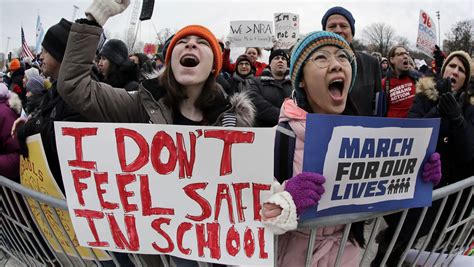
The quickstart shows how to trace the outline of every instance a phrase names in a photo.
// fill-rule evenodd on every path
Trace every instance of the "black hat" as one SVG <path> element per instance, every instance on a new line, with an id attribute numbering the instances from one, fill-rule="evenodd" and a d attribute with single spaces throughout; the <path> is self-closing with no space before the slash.
<path id="1" fill-rule="evenodd" d="M 46 33 L 42 42 L 43 48 L 53 57 L 60 62 L 62 62 L 67 44 L 67 42 L 72 23 L 68 21 L 63 18 L 59 23 L 54 25 L 50 27 Z"/>
<path id="2" fill-rule="evenodd" d="M 123 41 L 116 39 L 111 39 L 105 43 L 100 52 L 99 55 L 104 57 L 106 58 L 113 63 L 119 66 L 123 65 L 123 64 L 129 60 L 128 55 L 128 50 L 127 46 Z"/>
<path id="3" fill-rule="evenodd" d="M 278 56 L 282 56 L 282 57 L 286 58 L 287 62 L 289 62 L 289 57 L 288 55 L 284 50 L 280 49 L 276 49 L 272 51 L 269 57 L 269 63 L 271 63 L 271 61 L 272 61 L 274 57 Z"/>
<path id="4" fill-rule="evenodd" d="M 323 30 L 326 30 L 326 26 L 328 18 L 333 15 L 336 14 L 340 15 L 346 18 L 350 26 L 352 35 L 354 36 L 355 34 L 355 20 L 351 13 L 351 12 L 344 8 L 339 6 L 337 6 L 328 10 L 323 17 L 321 22 Z"/>

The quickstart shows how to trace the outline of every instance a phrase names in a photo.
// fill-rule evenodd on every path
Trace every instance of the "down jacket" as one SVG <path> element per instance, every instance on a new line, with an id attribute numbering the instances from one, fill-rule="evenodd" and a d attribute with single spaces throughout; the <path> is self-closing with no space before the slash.
<path id="1" fill-rule="evenodd" d="M 173 110 L 165 103 L 164 98 L 166 91 L 160 84 L 158 79 L 147 80 L 141 83 L 137 92 L 128 92 L 124 90 L 117 90 L 107 84 L 94 81 L 90 78 L 90 74 L 97 45 L 103 28 L 90 25 L 73 23 L 70 32 L 67 46 L 58 81 L 58 91 L 66 102 L 78 110 L 83 116 L 98 122 L 150 123 L 159 124 L 173 124 Z M 209 118 L 209 125 L 220 125 L 225 112 L 233 112 L 237 118 L 237 126 L 244 127 L 253 125 L 255 114 L 254 108 L 249 98 L 244 95 L 239 95 L 230 100 L 224 99 L 218 99 L 211 109 L 206 111 Z"/>

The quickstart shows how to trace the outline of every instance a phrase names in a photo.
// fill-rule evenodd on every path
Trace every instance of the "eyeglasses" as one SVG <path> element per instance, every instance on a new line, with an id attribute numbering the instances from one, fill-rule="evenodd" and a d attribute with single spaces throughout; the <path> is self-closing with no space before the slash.
<path id="1" fill-rule="evenodd" d="M 350 65 L 353 61 L 354 60 L 354 56 L 352 52 L 346 49 L 340 49 L 334 54 L 333 54 L 327 51 L 323 50 L 315 52 L 312 57 L 308 58 L 305 62 L 312 62 L 318 67 L 322 69 L 328 67 L 332 61 L 332 58 L 334 58 L 342 65 L 346 66 Z"/>
<path id="2" fill-rule="evenodd" d="M 247 66 L 247 67 L 251 66 L 251 64 L 247 62 L 241 62 L 237 65 L 240 66 Z"/>
<path id="3" fill-rule="evenodd" d="M 395 56 L 406 56 L 404 55 L 409 56 L 409 52 L 399 52 L 395 53 Z"/>

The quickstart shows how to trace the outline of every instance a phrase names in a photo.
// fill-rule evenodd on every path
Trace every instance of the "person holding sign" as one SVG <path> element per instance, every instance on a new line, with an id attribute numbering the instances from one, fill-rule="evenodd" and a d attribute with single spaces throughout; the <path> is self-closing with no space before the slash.
<path id="1" fill-rule="evenodd" d="M 89 9 L 86 13 L 87 19 L 81 19 L 72 24 L 69 40 L 64 57 L 65 62 L 60 71 L 58 86 L 59 92 L 67 103 L 76 108 L 85 117 L 104 122 L 150 123 L 161 124 L 192 125 L 252 126 L 255 115 L 255 110 L 250 100 L 244 94 L 236 95 L 229 100 L 224 97 L 220 86 L 216 84 L 216 78 L 222 66 L 222 54 L 217 39 L 207 28 L 199 25 L 189 25 L 179 30 L 171 40 L 167 49 L 165 60 L 165 71 L 157 78 L 143 81 L 139 87 L 138 92 L 130 93 L 124 90 L 118 90 L 107 84 L 91 80 L 89 74 L 92 67 L 95 51 L 101 35 L 103 31 L 102 27 L 110 17 L 120 13 L 128 7 L 129 1 L 94 0 L 92 6 L 101 4 L 102 8 Z M 171 257 L 177 266 L 197 266 L 197 262 Z"/>
<path id="2" fill-rule="evenodd" d="M 440 128 L 436 150 L 441 156 L 442 176 L 443 178 L 437 188 L 451 184 L 474 175 L 474 96 L 468 94 L 469 84 L 472 72 L 469 55 L 463 51 L 456 51 L 449 54 L 441 68 L 440 76 L 437 81 L 430 77 L 420 79 L 417 85 L 417 93 L 412 106 L 408 114 L 408 118 L 441 118 Z M 412 235 L 415 226 L 412 222 L 417 221 L 423 209 L 411 209 L 407 216 L 401 233 L 387 263 L 388 266 L 396 266 L 399 258 Z M 385 235 L 380 241 L 378 254 L 371 266 L 379 266 L 398 224 L 401 214 L 397 213 L 384 217 L 389 227 L 384 231 Z M 439 210 L 442 200 L 433 202 L 425 217 L 417 236 L 421 237 L 427 234 Z M 453 208 L 454 198 L 449 198 L 444 208 L 445 213 L 442 214 L 435 230 L 435 235 L 439 235 L 440 231 Z M 461 208 L 467 200 L 464 194 L 457 209 Z M 431 240 L 435 240 L 438 238 L 433 236 Z M 467 210 L 472 210 L 472 206 Z"/>
<path id="3" fill-rule="evenodd" d="M 246 54 L 251 59 L 251 63 L 252 63 L 256 71 L 255 72 L 255 76 L 260 76 L 265 68 L 268 66 L 266 63 L 260 62 L 258 60 L 262 55 L 262 53 L 261 48 L 257 47 L 247 47 L 244 54 Z M 230 63 L 230 41 L 226 41 L 225 43 L 225 47 L 223 55 L 223 69 L 228 72 L 232 74 L 236 71 L 236 64 Z"/>
<path id="4" fill-rule="evenodd" d="M 309 231 L 290 231 L 296 229 L 298 216 L 308 208 L 317 204 L 325 190 L 323 185 L 327 178 L 318 173 L 302 172 L 303 155 L 305 140 L 306 115 L 310 113 L 352 115 L 357 115 L 357 111 L 348 95 L 353 87 L 357 71 L 355 57 L 348 43 L 339 35 L 329 32 L 322 31 L 310 33 L 295 45 L 291 58 L 290 73 L 295 89 L 292 99 L 287 99 L 282 106 L 279 126 L 291 131 L 296 135 L 292 167 L 288 170 L 291 174 L 287 175 L 281 170 L 277 173 L 279 177 L 275 177 L 283 184 L 275 184 L 275 194 L 264 203 L 262 213 L 265 224 L 277 234 L 283 234 L 279 240 L 279 251 L 278 266 L 304 266 L 309 235 Z M 337 225 L 318 229 L 315 242 L 311 266 L 335 266 L 336 257 L 344 229 L 344 225 Z M 360 247 L 364 246 L 363 229 L 364 221 L 352 225 L 350 235 L 342 256 L 342 266 L 359 266 Z M 440 178 L 437 167 L 439 163 L 439 158 L 426 164 L 428 172 L 423 175 L 424 181 L 438 183 Z M 279 162 L 282 170 L 285 163 Z M 280 147 L 280 153 L 286 149 Z"/>

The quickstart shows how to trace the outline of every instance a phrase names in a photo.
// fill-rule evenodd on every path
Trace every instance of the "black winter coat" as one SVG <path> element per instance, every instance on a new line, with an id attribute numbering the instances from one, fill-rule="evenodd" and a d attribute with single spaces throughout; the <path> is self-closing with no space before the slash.
<path id="1" fill-rule="evenodd" d="M 467 102 L 464 98 L 466 94 L 462 93 L 458 100 L 462 106 L 462 112 L 464 119 L 463 124 L 456 126 L 452 125 L 449 121 L 440 116 L 437 106 L 439 102 L 438 92 L 435 88 L 435 81 L 431 78 L 421 78 L 417 85 L 417 94 L 408 115 L 409 118 L 437 118 L 441 117 L 440 129 L 436 151 L 441 154 L 442 170 L 443 177 L 438 187 L 444 186 L 474 175 L 474 97 Z"/>
<path id="2" fill-rule="evenodd" d="M 291 96 L 291 93 L 293 88 L 289 76 L 286 76 L 283 81 L 278 81 L 274 79 L 269 69 L 265 69 L 259 79 L 259 83 L 251 87 L 251 96 L 254 104 L 257 109 L 257 126 L 264 127 L 272 127 L 278 124 L 280 109 L 285 99 Z"/>
<path id="3" fill-rule="evenodd" d="M 382 81 L 380 66 L 378 60 L 374 57 L 366 53 L 357 51 L 354 50 L 357 62 L 357 74 L 354 86 L 350 92 L 350 96 L 352 99 L 361 116 L 370 116 L 374 115 L 375 101 L 375 94 L 381 91 L 381 79 Z"/>
<path id="4" fill-rule="evenodd" d="M 35 117 L 30 118 L 18 131 L 18 138 L 24 155 L 26 151 L 26 138 L 35 134 L 40 133 L 48 163 L 53 176 L 61 190 L 64 192 L 64 187 L 57 152 L 54 127 L 54 121 L 68 121 L 87 122 L 86 118 L 82 116 L 74 109 L 67 104 L 58 94 L 55 81 L 47 94 L 44 95 L 38 111 Z"/>

